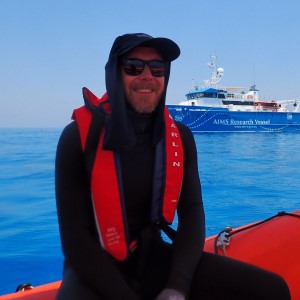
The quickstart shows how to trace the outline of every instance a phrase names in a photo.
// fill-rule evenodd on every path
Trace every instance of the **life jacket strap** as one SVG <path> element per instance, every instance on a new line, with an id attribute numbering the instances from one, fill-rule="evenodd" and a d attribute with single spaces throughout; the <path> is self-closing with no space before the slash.
<path id="1" fill-rule="evenodd" d="M 174 241 L 177 233 L 177 231 L 171 227 L 171 226 L 167 224 L 167 222 L 163 220 L 164 221 L 161 221 L 158 225 L 159 227 L 166 235 L 172 242 Z"/>

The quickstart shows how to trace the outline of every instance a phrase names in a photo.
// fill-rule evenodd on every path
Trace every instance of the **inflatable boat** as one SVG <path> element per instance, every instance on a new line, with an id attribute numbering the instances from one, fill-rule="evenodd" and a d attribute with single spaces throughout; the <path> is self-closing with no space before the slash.
<path id="1" fill-rule="evenodd" d="M 299 283 L 300 267 L 300 241 L 299 237 L 300 227 L 300 210 L 291 213 L 281 212 L 265 220 L 235 229 L 227 228 L 217 235 L 206 239 L 204 251 L 215 253 L 219 255 L 224 255 L 255 265 L 274 272 L 282 276 L 286 281 L 291 292 L 292 300 L 300 300 L 300 287 Z"/>
<path id="2" fill-rule="evenodd" d="M 205 244 L 204 251 L 215 253 L 218 255 L 224 255 L 246 262 L 256 265 L 279 274 L 285 279 L 290 289 L 293 300 L 300 300 L 300 287 L 299 283 L 300 267 L 300 260 L 299 256 L 300 250 L 300 241 L 299 237 L 300 227 L 300 210 L 291 213 L 281 212 L 265 220 L 234 229 L 228 227 L 223 230 L 217 235 L 207 238 Z M 0 296 L 0 300 L 18 299 L 21 300 L 53 300 L 62 281 L 58 281 L 33 288 L 30 284 L 22 284 L 17 288 L 17 292 Z"/>

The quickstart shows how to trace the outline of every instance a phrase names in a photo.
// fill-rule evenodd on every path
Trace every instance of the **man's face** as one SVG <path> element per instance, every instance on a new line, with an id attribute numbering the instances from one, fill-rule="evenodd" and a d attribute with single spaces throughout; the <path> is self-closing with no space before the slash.
<path id="1" fill-rule="evenodd" d="M 121 71 L 124 88 L 127 100 L 130 104 L 132 108 L 136 111 L 140 113 L 149 113 L 154 111 L 157 106 L 162 94 L 164 90 L 165 78 L 164 76 L 158 77 L 154 77 L 151 72 L 148 65 L 145 65 L 144 69 L 142 73 L 136 76 L 129 75 L 125 73 L 123 66 Z M 146 61 L 156 60 L 163 61 L 162 57 L 156 49 L 148 47 L 136 47 L 130 52 L 126 56 L 126 58 L 135 59 L 140 59 Z"/>

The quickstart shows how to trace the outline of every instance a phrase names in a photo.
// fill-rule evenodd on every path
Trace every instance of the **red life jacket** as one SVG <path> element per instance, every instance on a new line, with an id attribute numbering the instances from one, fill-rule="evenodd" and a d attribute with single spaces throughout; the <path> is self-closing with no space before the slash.
<path id="1" fill-rule="evenodd" d="M 115 160 L 116 152 L 102 149 L 105 131 L 102 127 L 99 142 L 91 178 L 91 193 L 97 227 L 101 244 L 103 248 L 117 260 L 122 261 L 126 259 L 130 249 L 134 247 L 135 242 L 129 244 L 128 239 L 128 235 L 125 229 L 124 216 L 122 193 L 118 184 L 120 178 Z M 166 107 L 164 116 L 165 115 L 166 130 L 164 143 L 165 145 L 165 167 L 160 164 L 159 168 L 164 169 L 164 174 L 165 181 L 161 183 L 164 190 L 161 196 L 161 188 L 158 196 L 153 194 L 152 202 L 160 202 L 152 204 L 152 206 L 160 209 L 156 212 L 152 212 L 153 217 L 151 222 L 159 222 L 163 219 L 170 225 L 174 218 L 180 194 L 183 177 L 183 165 L 184 157 L 182 143 L 179 131 Z M 87 107 L 84 106 L 74 110 L 72 118 L 77 122 L 79 129 L 82 148 L 84 151 L 91 121 L 92 115 Z M 107 101 L 107 93 L 100 99 L 87 90 L 83 91 L 88 94 L 88 98 L 90 103 L 95 106 L 101 105 L 105 109 L 106 113 L 110 114 L 110 107 Z M 162 216 L 157 216 L 162 206 Z M 162 150 L 161 153 L 156 155 L 164 156 Z M 154 171 L 154 175 L 159 172 Z"/>

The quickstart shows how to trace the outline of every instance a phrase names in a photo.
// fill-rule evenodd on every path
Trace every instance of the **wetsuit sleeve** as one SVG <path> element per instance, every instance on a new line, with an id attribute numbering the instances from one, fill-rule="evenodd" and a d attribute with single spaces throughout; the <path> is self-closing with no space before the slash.
<path id="1" fill-rule="evenodd" d="M 198 171 L 198 167 L 197 152 L 194 138 L 190 130 L 185 126 L 181 124 L 178 124 L 184 148 L 184 172 L 183 183 L 177 211 L 178 215 L 178 223 L 177 234 L 173 244 L 173 249 L 172 266 L 167 287 L 177 289 L 181 291 L 186 295 L 188 294 L 196 268 L 202 255 L 205 238 L 205 219 L 202 198 L 201 186 Z"/>
<path id="2" fill-rule="evenodd" d="M 63 252 L 65 257 L 65 265 L 72 268 L 83 282 L 96 293 L 100 298 L 120 300 L 123 299 L 137 300 L 137 298 L 108 254 L 102 249 L 97 241 L 91 200 L 89 186 L 83 161 L 83 157 L 77 124 L 73 122 L 65 128 L 60 138 L 57 149 L 56 160 L 55 180 L 58 218 Z"/>

